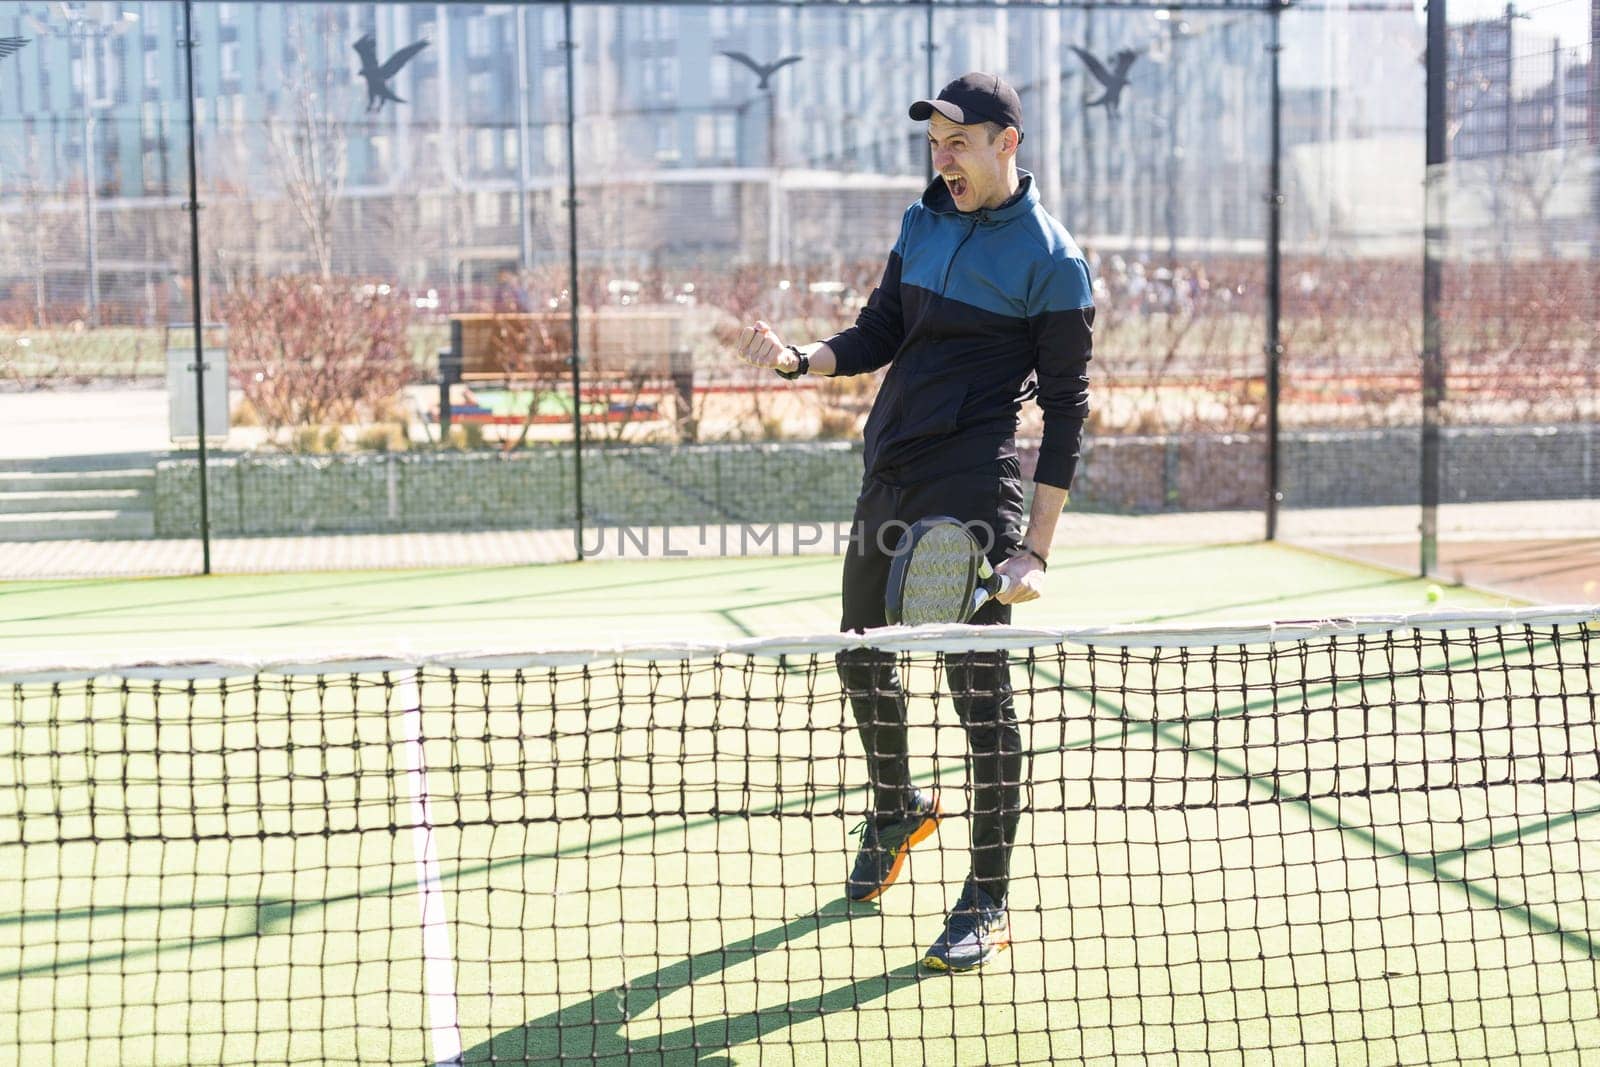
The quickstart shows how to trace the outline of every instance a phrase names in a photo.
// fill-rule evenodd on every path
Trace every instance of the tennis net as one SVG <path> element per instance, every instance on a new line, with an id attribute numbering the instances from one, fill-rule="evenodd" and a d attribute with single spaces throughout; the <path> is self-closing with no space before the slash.
<path id="1" fill-rule="evenodd" d="M 726 645 L 264 665 L 215 663 L 5 670 L 0 735 L 0 1060 L 28 1063 L 487 1062 L 1167 1063 L 1552 1061 L 1600 1047 L 1600 818 L 1600 608 L 1332 620 L 1203 630 L 885 630 L 873 643 L 899 664 L 915 782 L 940 789 L 950 817 L 874 904 L 849 904 L 843 885 L 871 792 L 832 636 Z M 973 975 L 930 974 L 918 965 L 969 871 L 967 746 L 947 665 L 972 650 L 1006 653 L 1024 750 L 1023 816 L 1010 872 L 1011 951 Z"/>

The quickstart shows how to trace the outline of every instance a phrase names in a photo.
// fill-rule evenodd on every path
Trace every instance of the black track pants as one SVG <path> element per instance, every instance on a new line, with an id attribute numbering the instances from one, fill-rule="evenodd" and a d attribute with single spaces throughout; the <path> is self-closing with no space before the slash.
<path id="1" fill-rule="evenodd" d="M 858 631 L 884 626 L 884 590 L 899 537 L 910 524 L 929 515 L 946 515 L 971 524 L 995 565 L 1012 555 L 1020 545 L 1023 493 L 1016 460 L 1004 460 L 989 467 L 903 487 L 868 478 L 857 501 L 852 543 L 844 564 L 842 631 Z M 952 700 L 968 736 L 973 875 L 997 902 L 1006 898 L 1010 855 L 1021 810 L 1022 749 L 1004 652 L 946 654 L 944 664 Z M 876 816 L 889 820 L 904 809 L 911 787 L 906 748 L 905 703 L 892 653 L 849 649 L 836 657 L 842 685 L 849 696 L 867 761 Z M 991 600 L 975 615 L 974 624 L 1009 624 L 1011 608 Z"/>

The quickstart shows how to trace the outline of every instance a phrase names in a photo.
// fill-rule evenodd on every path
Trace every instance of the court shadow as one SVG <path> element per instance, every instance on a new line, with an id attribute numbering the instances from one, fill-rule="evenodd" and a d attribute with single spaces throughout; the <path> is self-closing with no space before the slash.
<path id="1" fill-rule="evenodd" d="M 627 1021 L 649 1011 L 664 998 L 832 925 L 876 913 L 877 909 L 841 899 L 755 935 L 674 962 L 648 974 L 631 979 L 625 988 L 610 989 L 498 1034 L 463 1053 L 462 1063 L 539 1064 L 567 1061 L 727 1064 L 726 1049 L 834 1012 L 852 1010 L 920 980 L 915 961 L 889 972 L 855 980 L 817 995 L 694 1023 L 664 1033 L 631 1040 L 626 1032 Z"/>

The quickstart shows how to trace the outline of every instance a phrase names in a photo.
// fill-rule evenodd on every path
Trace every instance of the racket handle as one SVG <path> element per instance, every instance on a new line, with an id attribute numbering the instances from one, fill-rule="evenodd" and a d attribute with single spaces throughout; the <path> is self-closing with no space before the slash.
<path id="1" fill-rule="evenodd" d="M 1013 583 L 1012 579 L 1007 575 L 1003 574 L 998 574 L 998 586 L 995 592 L 996 597 L 1002 596 L 1009 592 L 1012 587 Z"/>

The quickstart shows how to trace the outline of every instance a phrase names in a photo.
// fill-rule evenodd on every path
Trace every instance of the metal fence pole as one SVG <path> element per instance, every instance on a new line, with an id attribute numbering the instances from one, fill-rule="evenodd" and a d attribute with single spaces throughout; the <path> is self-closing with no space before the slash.
<path id="1" fill-rule="evenodd" d="M 1275 540 L 1277 536 L 1279 509 L 1282 497 L 1280 478 L 1280 377 L 1283 349 L 1280 330 L 1281 304 L 1281 217 L 1284 200 L 1281 184 L 1281 25 L 1284 3 L 1278 2 L 1271 9 L 1270 38 L 1270 145 L 1267 199 L 1268 209 L 1266 294 L 1266 335 L 1267 447 L 1266 540 Z"/>
<path id="2" fill-rule="evenodd" d="M 935 21 L 935 0 L 926 0 L 925 17 L 925 40 L 922 46 L 926 56 L 926 91 L 929 98 L 933 97 L 937 91 L 934 81 L 935 77 L 935 55 L 937 47 L 934 41 Z M 933 178 L 933 168 L 931 152 L 924 151 L 925 163 L 925 180 L 931 184 Z"/>
<path id="3" fill-rule="evenodd" d="M 581 351 L 579 327 L 579 301 L 580 297 L 577 208 L 578 204 L 575 157 L 575 53 L 577 46 L 574 34 L 572 1 L 564 3 L 567 123 L 567 201 L 569 232 L 569 295 L 571 346 L 570 356 L 573 397 L 575 534 L 576 557 L 581 562 L 584 558 L 584 504 L 582 462 L 581 369 Z"/>
<path id="4" fill-rule="evenodd" d="M 1427 11 L 1425 220 L 1422 307 L 1423 326 L 1420 482 L 1421 499 L 1419 568 L 1422 576 L 1432 575 L 1437 568 L 1438 514 L 1441 457 L 1440 416 L 1445 384 L 1440 312 L 1442 289 L 1442 257 L 1446 223 L 1446 193 L 1443 170 L 1447 154 L 1446 130 L 1447 26 L 1446 0 L 1430 0 Z"/>
<path id="5" fill-rule="evenodd" d="M 197 406 L 201 536 L 203 555 L 203 574 L 212 574 L 209 520 L 207 426 L 204 383 L 205 357 L 203 326 L 202 272 L 200 252 L 197 162 L 196 103 L 193 54 L 196 43 L 192 24 L 193 0 L 184 0 L 184 50 L 187 87 L 188 122 L 188 209 L 190 220 L 190 262 L 195 354 L 194 370 Z"/>

